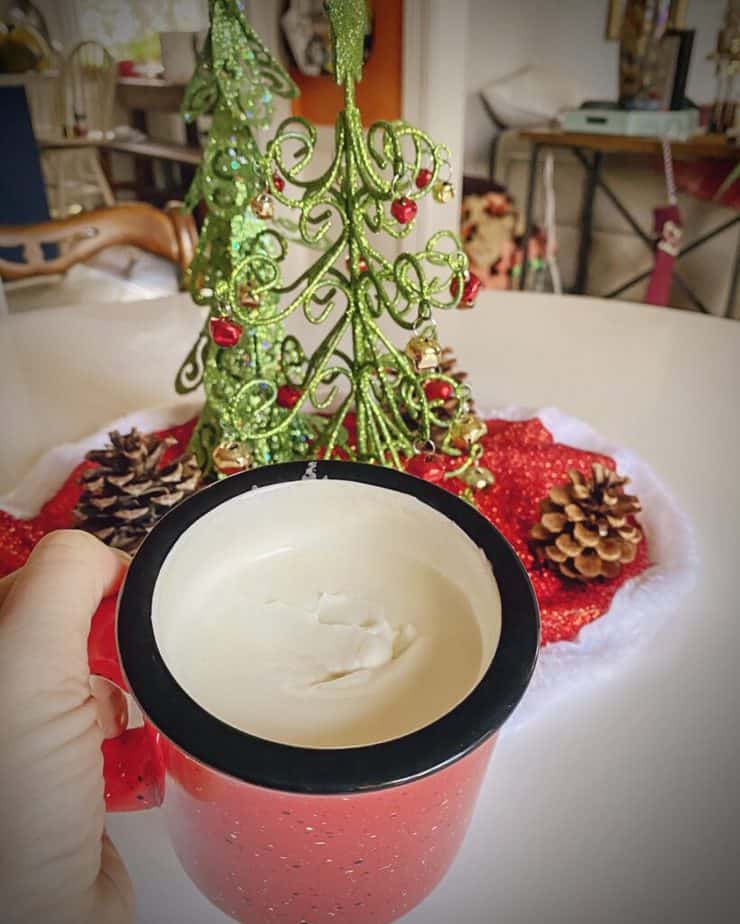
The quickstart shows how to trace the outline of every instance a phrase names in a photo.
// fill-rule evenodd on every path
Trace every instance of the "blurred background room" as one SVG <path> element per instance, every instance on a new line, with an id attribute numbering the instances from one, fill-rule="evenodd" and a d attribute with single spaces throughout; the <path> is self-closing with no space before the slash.
<path id="1" fill-rule="evenodd" d="M 450 877 L 405 924 L 628 924 L 736 924 L 737 914 L 739 631 L 734 553 L 737 545 L 740 363 L 740 106 L 740 0 L 327 0 L 285 0 L 0 0 L 0 577 L 22 566 L 41 535 L 76 526 L 150 562 L 158 519 L 205 484 L 235 476 L 217 497 L 236 498 L 244 485 L 271 484 L 276 461 L 305 481 L 320 478 L 327 458 L 363 463 L 358 479 L 374 485 L 385 464 L 442 514 L 454 500 L 481 555 L 486 518 L 501 533 L 494 548 L 515 550 L 532 581 L 526 602 L 507 588 L 522 567 L 494 568 L 512 637 L 523 638 L 535 594 L 541 610 L 541 653 L 529 699 L 496 746 L 496 780 L 483 788 L 470 833 Z M 422 780 L 441 822 L 420 798 L 420 826 L 400 812 L 398 850 L 380 826 L 419 797 L 375 803 L 375 783 L 360 783 L 362 839 L 339 863 L 356 806 L 339 808 L 324 842 L 303 808 L 274 812 L 289 850 L 271 842 L 272 806 L 269 774 L 244 797 L 243 825 L 199 783 L 191 793 L 176 774 L 200 776 L 200 762 L 186 752 L 168 762 L 168 825 L 193 845 L 192 880 L 218 874 L 209 905 L 187 878 L 168 840 L 164 813 L 127 811 L 155 805 L 163 792 L 115 758 L 114 800 L 123 792 L 126 811 L 105 822 L 133 877 L 143 923 L 226 924 L 225 913 L 259 924 L 383 924 L 412 906 L 455 854 L 474 802 L 459 800 L 457 754 L 439 752 L 450 800 L 431 774 Z M 285 584 L 292 594 L 320 556 L 364 577 L 351 622 L 323 626 L 366 631 L 397 662 L 406 647 L 406 612 L 421 615 L 442 581 L 468 594 L 466 572 L 441 538 L 428 578 L 397 579 L 399 627 L 364 617 L 375 584 L 386 594 L 386 571 L 365 550 L 400 548 L 394 519 L 367 530 L 351 499 L 325 520 L 299 505 L 302 526 Z M 216 519 L 196 573 L 192 619 L 216 626 L 223 606 L 235 624 L 257 599 L 215 587 L 238 561 L 250 593 L 294 540 L 252 561 L 241 540 L 255 524 L 240 506 L 233 521 Z M 454 737 L 460 714 L 493 744 L 471 703 L 489 703 L 504 718 L 515 704 L 500 674 L 477 654 L 475 687 L 434 725 L 398 742 L 378 734 L 382 754 L 408 754 L 413 773 L 392 761 L 388 787 L 407 797 L 409 779 L 426 774 L 416 743 Z M 234 698 L 262 649 L 230 647 L 234 674 L 220 674 L 226 641 L 197 654 Z M 351 672 L 327 654 L 324 678 L 295 690 L 323 714 L 325 684 L 355 695 L 356 657 Z M 441 645 L 460 653 L 457 593 Z M 503 648 L 504 675 L 527 677 L 532 666 Z M 414 692 L 445 686 L 447 665 L 415 680 Z M 326 792 L 308 777 L 279 804 Z M 406 700 L 382 693 L 388 716 L 404 713 Z M 140 676 L 164 660 L 143 646 Z M 368 746 L 347 756 L 356 765 L 375 763 Z M 179 820 L 178 802 L 190 804 L 201 821 Z M 463 771 L 466 781 L 483 778 L 483 761 Z M 264 617 L 265 651 L 274 623 Z M 330 767 L 325 751 L 310 767 Z"/>
<path id="2" fill-rule="evenodd" d="M 738 163 L 735 71 L 740 57 L 740 3 L 736 0 L 569 0 L 556 4 L 494 0 L 386 0 L 375 2 L 361 102 L 366 121 L 402 116 L 421 125 L 453 150 L 453 180 L 464 193 L 430 216 L 421 215 L 412 236 L 426 239 L 438 224 L 458 222 L 472 268 L 484 287 L 591 294 L 740 318 L 737 281 L 740 195 L 734 172 Z M 4 0 L 0 5 L 0 91 L 5 139 L 0 158 L 0 221 L 4 254 L 21 258 L 12 228 L 49 220 L 67 222 L 86 210 L 136 201 L 161 209 L 192 244 L 204 211 L 196 208 L 193 222 L 167 203 L 183 200 L 199 161 L 208 127 L 206 118 L 187 125 L 178 112 L 207 24 L 207 0 Z M 94 290 L 97 299 L 128 300 L 175 292 L 191 250 L 139 239 L 130 227 L 82 262 L 66 260 L 63 272 L 36 277 L 25 267 L 3 271 L 5 298 L 12 312 L 74 302 Z M 256 28 L 288 67 L 302 94 L 293 103 L 280 101 L 276 123 L 291 110 L 325 126 L 328 146 L 339 96 L 325 65 L 326 32 L 320 0 L 253 0 L 245 5 Z M 44 258 L 76 245 L 66 236 L 38 251 Z"/>

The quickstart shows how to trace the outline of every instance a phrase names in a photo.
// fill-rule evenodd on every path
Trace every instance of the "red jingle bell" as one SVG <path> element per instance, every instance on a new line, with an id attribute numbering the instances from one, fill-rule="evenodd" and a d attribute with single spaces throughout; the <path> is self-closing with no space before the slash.
<path id="1" fill-rule="evenodd" d="M 449 383 L 445 381 L 437 379 L 428 380 L 424 385 L 424 391 L 428 401 L 436 401 L 438 400 L 445 401 L 452 397 L 454 392 L 453 386 Z"/>
<path id="2" fill-rule="evenodd" d="M 209 324 L 209 330 L 211 338 L 216 345 L 223 348 L 230 348 L 236 345 L 240 340 L 242 333 L 242 327 L 239 323 L 223 317 L 215 317 L 210 319 Z"/>
<path id="3" fill-rule="evenodd" d="M 282 192 L 285 187 L 285 181 L 283 177 L 276 173 L 272 177 L 272 182 L 274 187 L 278 192 Z"/>
<path id="4" fill-rule="evenodd" d="M 477 296 L 482 284 L 480 278 L 474 273 L 470 272 L 464 283 L 462 294 L 458 307 L 473 307 Z M 457 277 L 451 282 L 450 291 L 454 298 L 457 296 L 459 286 Z"/>
<path id="5" fill-rule="evenodd" d="M 415 183 L 418 189 L 423 189 L 428 186 L 433 176 L 432 171 L 426 168 L 421 168 L 416 176 Z"/>
<path id="6" fill-rule="evenodd" d="M 347 432 L 351 445 L 356 445 L 357 435 L 357 427 L 356 414 L 350 411 L 345 414 L 343 421 L 343 425 Z"/>
<path id="7" fill-rule="evenodd" d="M 285 385 L 279 387 L 277 393 L 277 402 L 279 406 L 288 409 L 292 409 L 302 399 L 302 393 L 297 387 Z"/>
<path id="8" fill-rule="evenodd" d="M 407 473 L 432 483 L 439 483 L 443 480 L 445 473 L 445 469 L 443 468 L 437 455 L 430 453 L 421 453 L 412 457 L 408 462 L 406 466 Z"/>
<path id="9" fill-rule="evenodd" d="M 418 208 L 416 202 L 406 196 L 402 196 L 392 201 L 390 209 L 391 213 L 398 223 L 404 225 L 409 223 L 415 218 Z"/>
<path id="10" fill-rule="evenodd" d="M 368 264 L 364 257 L 360 256 L 357 264 L 359 273 L 363 273 L 367 272 L 368 268 Z M 349 255 L 345 259 L 345 264 L 348 270 L 351 265 Z"/>

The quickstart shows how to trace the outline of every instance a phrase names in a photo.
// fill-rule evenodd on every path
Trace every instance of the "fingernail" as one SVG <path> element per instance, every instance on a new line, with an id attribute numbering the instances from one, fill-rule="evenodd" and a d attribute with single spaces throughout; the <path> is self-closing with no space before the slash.
<path id="1" fill-rule="evenodd" d="M 110 694 L 110 690 L 113 685 L 109 680 L 99 675 L 91 674 L 89 678 L 89 688 L 92 696 L 97 699 L 100 700 L 107 698 Z"/>
<path id="2" fill-rule="evenodd" d="M 125 729 L 128 721 L 128 708 L 124 694 L 117 686 L 102 676 L 92 674 L 89 679 L 89 687 L 96 704 L 96 722 L 106 738 L 119 736 Z"/>

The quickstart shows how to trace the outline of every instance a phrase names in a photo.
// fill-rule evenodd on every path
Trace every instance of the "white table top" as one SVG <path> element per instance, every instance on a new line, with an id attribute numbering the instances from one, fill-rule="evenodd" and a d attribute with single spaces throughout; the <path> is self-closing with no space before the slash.
<path id="1" fill-rule="evenodd" d="M 493 920 L 514 924 L 609 924 L 737 920 L 737 859 L 740 672 L 736 663 L 740 639 L 737 599 L 740 429 L 740 323 L 598 299 L 487 292 L 474 312 L 451 312 L 438 320 L 441 340 L 454 345 L 481 405 L 556 405 L 638 452 L 668 484 L 696 526 L 705 568 L 699 584 L 649 651 L 586 699 L 574 698 L 500 741 L 467 841 L 453 870 L 431 898 L 405 919 L 410 924 L 488 924 Z M 58 443 L 83 436 L 125 412 L 172 401 L 172 375 L 194 339 L 201 319 L 185 295 L 154 301 L 36 311 L 0 320 L 0 491 L 8 490 L 40 452 Z M 202 924 L 228 920 L 201 898 L 179 868 L 156 813 L 111 817 L 109 827 L 134 877 L 143 923 Z"/>

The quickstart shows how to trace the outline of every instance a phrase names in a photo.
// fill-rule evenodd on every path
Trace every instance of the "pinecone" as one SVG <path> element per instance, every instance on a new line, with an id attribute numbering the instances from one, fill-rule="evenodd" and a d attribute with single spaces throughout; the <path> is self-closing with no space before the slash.
<path id="1" fill-rule="evenodd" d="M 134 429 L 124 436 L 115 430 L 109 434 L 111 445 L 104 449 L 88 451 L 85 458 L 98 464 L 95 468 L 86 470 L 82 475 L 83 490 L 74 512 L 79 526 L 112 547 L 133 553 L 156 523 L 166 512 L 197 489 L 202 473 L 193 455 L 187 454 L 160 468 L 160 463 L 165 451 L 177 441 L 171 437 L 160 439 L 153 435 L 144 436 Z"/>
<path id="2" fill-rule="evenodd" d="M 441 361 L 439 367 L 440 372 L 451 377 L 459 383 L 464 382 L 468 376 L 467 372 L 457 369 L 457 360 L 451 347 L 444 347 L 441 352 Z M 469 402 L 472 411 L 472 398 Z"/>
<path id="3" fill-rule="evenodd" d="M 613 578 L 619 574 L 622 566 L 634 560 L 642 533 L 632 517 L 642 510 L 638 497 L 624 493 L 624 485 L 630 480 L 598 463 L 593 463 L 591 479 L 576 471 L 568 471 L 570 482 L 553 487 L 540 503 L 541 515 L 530 534 L 537 559 L 566 577 L 581 581 L 593 580 L 598 577 Z"/>
<path id="4" fill-rule="evenodd" d="M 443 374 L 450 377 L 461 385 L 468 377 L 467 372 L 457 369 L 457 360 L 451 347 L 444 347 L 441 352 L 441 361 L 439 365 L 439 371 Z M 440 407 L 436 409 L 436 413 L 450 420 L 454 417 L 458 409 L 458 401 L 456 397 L 451 397 Z M 439 427 L 432 427 L 431 439 L 439 446 L 446 436 L 447 429 Z M 470 411 L 474 410 L 472 395 L 466 400 Z"/>

